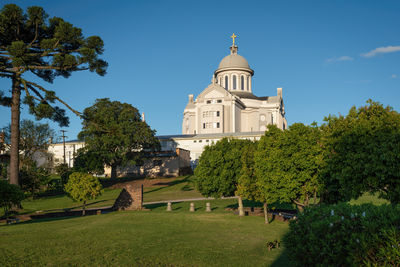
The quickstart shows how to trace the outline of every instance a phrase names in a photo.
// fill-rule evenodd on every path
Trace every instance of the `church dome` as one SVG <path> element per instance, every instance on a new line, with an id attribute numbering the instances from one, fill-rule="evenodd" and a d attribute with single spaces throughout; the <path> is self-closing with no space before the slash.
<path id="1" fill-rule="evenodd" d="M 250 69 L 250 67 L 247 60 L 243 57 L 242 56 L 235 53 L 236 54 L 231 54 L 223 58 L 219 65 L 218 69 L 235 68 L 241 68 Z"/>

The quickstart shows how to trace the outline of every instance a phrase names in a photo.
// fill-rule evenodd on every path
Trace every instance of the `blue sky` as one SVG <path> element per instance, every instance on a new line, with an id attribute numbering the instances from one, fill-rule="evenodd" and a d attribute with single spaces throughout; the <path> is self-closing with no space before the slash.
<path id="1" fill-rule="evenodd" d="M 253 78 L 253 93 L 258 96 L 276 95 L 276 87 L 282 87 L 286 113 L 288 123 L 301 122 L 309 124 L 315 121 L 321 123 L 324 117 L 330 114 L 346 114 L 352 105 L 361 106 L 370 98 L 400 111 L 400 1 L 360 1 L 356 0 L 336 1 L 175 1 L 110 1 L 100 0 L 38 1 L 21 0 L 17 1 L 1 1 L 1 4 L 15 3 L 24 8 L 34 5 L 43 6 L 49 15 L 61 17 L 82 29 L 85 36 L 98 35 L 105 41 L 105 51 L 103 58 L 109 63 L 108 74 L 102 78 L 91 72 L 74 73 L 69 79 L 57 78 L 53 84 L 35 80 L 49 89 L 55 90 L 57 95 L 79 111 L 93 104 L 95 99 L 104 97 L 132 104 L 145 114 L 146 120 L 159 134 L 180 134 L 183 113 L 189 94 L 197 95 L 210 83 L 213 72 L 223 57 L 229 54 L 230 38 L 233 32 L 239 37 L 235 40 L 239 48 L 239 53 L 247 59 L 255 74 Z M 75 139 L 81 128 L 81 120 L 69 111 L 70 127 L 66 128 L 68 139 Z M 10 110 L 0 106 L 0 128 L 10 123 Z M 0 78 L 0 89 L 7 91 L 10 86 L 9 81 Z M 24 106 L 21 118 L 32 119 Z M 57 124 L 51 123 L 52 127 L 59 131 Z"/>

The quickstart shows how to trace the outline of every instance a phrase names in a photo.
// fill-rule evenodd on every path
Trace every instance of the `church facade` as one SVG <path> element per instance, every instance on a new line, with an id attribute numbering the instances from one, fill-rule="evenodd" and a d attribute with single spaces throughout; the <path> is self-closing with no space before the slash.
<path id="1" fill-rule="evenodd" d="M 277 96 L 257 96 L 253 94 L 252 79 L 254 72 L 245 58 L 238 54 L 238 46 L 235 45 L 235 35 L 233 33 L 233 43 L 230 49 L 230 54 L 224 57 L 212 75 L 211 84 L 206 88 L 195 98 L 193 94 L 189 94 L 188 102 L 183 112 L 182 135 L 158 136 L 163 149 L 167 149 L 177 147 L 190 151 L 191 163 L 195 166 L 205 146 L 216 142 L 224 137 L 244 139 L 257 140 L 264 134 L 269 124 L 273 124 L 284 131 L 287 127 L 287 122 L 285 116 L 285 110 L 282 92 L 282 88 L 277 88 Z"/>
<path id="2" fill-rule="evenodd" d="M 277 96 L 264 96 L 260 97 L 256 96 L 252 93 L 252 79 L 254 72 L 250 67 L 246 59 L 237 53 L 239 48 L 234 44 L 230 48 L 231 52 L 229 56 L 224 57 L 212 77 L 212 83 L 199 94 L 196 99 L 190 94 L 184 113 L 182 127 L 182 134 L 215 134 L 265 131 L 268 124 L 275 124 L 279 128 L 284 130 L 287 126 L 282 95 L 282 88 L 277 88 Z"/>

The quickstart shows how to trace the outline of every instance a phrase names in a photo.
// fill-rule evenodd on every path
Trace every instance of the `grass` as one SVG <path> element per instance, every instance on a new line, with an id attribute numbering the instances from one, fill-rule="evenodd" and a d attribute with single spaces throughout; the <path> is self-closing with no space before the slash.
<path id="1" fill-rule="evenodd" d="M 275 249 L 268 252 L 265 242 L 280 238 L 288 229 L 288 224 L 276 221 L 268 225 L 263 225 L 263 217 L 247 217 L 241 218 L 223 210 L 224 206 L 231 205 L 230 200 L 221 200 L 212 204 L 216 209 L 211 213 L 206 213 L 201 208 L 193 213 L 188 212 L 188 207 L 174 205 L 173 212 L 166 212 L 161 206 L 150 211 L 136 212 L 116 212 L 95 216 L 80 217 L 35 221 L 0 227 L 0 266 L 40 266 L 44 265 L 57 266 L 77 265 L 82 266 L 236 266 L 262 266 L 274 264 L 281 266 L 288 266 L 287 258 L 281 255 L 284 249 Z"/>
<path id="2" fill-rule="evenodd" d="M 27 199 L 22 202 L 23 209 L 20 213 L 29 213 L 37 211 L 49 212 L 62 209 L 78 209 L 82 208 L 82 203 L 74 201 L 66 195 L 59 195 L 55 196 L 43 197 L 42 198 L 31 200 L 33 199 Z M 108 189 L 106 188 L 101 196 L 93 200 L 88 201 L 87 208 L 111 206 L 120 193 L 121 189 Z"/>
<path id="3" fill-rule="evenodd" d="M 162 182 L 158 185 L 153 186 L 148 188 L 144 188 L 144 192 L 143 196 L 144 202 L 162 201 L 167 200 L 171 200 L 191 198 L 198 198 L 203 197 L 199 192 L 195 190 L 194 180 L 194 176 L 188 175 L 190 176 L 179 177 L 171 182 Z"/>
<path id="4" fill-rule="evenodd" d="M 44 219 L 24 222 L 14 225 L 0 226 L 0 266 L 68 266 L 72 265 L 87 266 L 111 265 L 120 266 L 284 266 L 290 266 L 284 248 L 274 249 L 268 252 L 266 242 L 276 240 L 280 240 L 288 230 L 288 223 L 274 221 L 269 225 L 263 224 L 263 217 L 250 216 L 241 218 L 226 210 L 228 208 L 237 207 L 237 199 L 194 200 L 196 212 L 189 212 L 190 202 L 178 202 L 172 204 L 172 212 L 166 212 L 166 203 L 146 205 L 151 211 L 132 212 L 115 212 L 93 216 Z M 155 185 L 144 189 L 144 201 L 149 202 L 202 197 L 194 188 L 193 176 L 186 176 L 171 180 L 162 181 Z M 81 208 L 81 203 L 74 202 L 65 195 L 61 195 L 23 201 L 23 214 L 40 210 L 46 212 L 62 209 Z M 89 207 L 111 206 L 121 189 L 106 189 L 102 196 L 89 202 Z M 374 195 L 366 194 L 356 200 L 352 200 L 350 204 L 372 203 L 379 205 L 387 202 Z M 206 202 L 211 202 L 212 213 L 205 213 Z M 291 208 L 289 204 L 276 204 L 275 208 Z M 259 206 L 262 204 L 245 201 L 245 206 Z"/>

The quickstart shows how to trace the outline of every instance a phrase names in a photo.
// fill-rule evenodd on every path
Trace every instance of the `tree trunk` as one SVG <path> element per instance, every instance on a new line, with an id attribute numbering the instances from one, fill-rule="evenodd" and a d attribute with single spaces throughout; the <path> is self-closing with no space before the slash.
<path id="1" fill-rule="evenodd" d="M 269 224 L 268 215 L 268 207 L 266 201 L 263 205 L 264 214 L 265 224 Z"/>
<path id="2" fill-rule="evenodd" d="M 314 201 L 314 206 L 316 203 L 317 193 L 315 189 L 314 191 L 314 197 L 313 195 Z"/>
<path id="3" fill-rule="evenodd" d="M 20 94 L 21 96 L 20 87 L 20 81 L 18 80 L 19 76 L 14 76 L 12 80 L 12 92 L 11 115 L 11 137 L 10 160 L 10 184 L 20 185 L 19 184 L 19 140 L 20 134 L 19 130 L 20 118 Z"/>
<path id="4" fill-rule="evenodd" d="M 86 212 L 85 210 L 86 202 L 87 201 L 83 201 L 83 207 L 82 212 L 82 216 L 85 216 Z"/>
<path id="5" fill-rule="evenodd" d="M 240 196 L 238 196 L 238 208 L 239 216 L 241 217 L 245 216 L 243 205 L 242 197 Z"/>
<path id="6" fill-rule="evenodd" d="M 111 178 L 116 178 L 117 176 L 117 166 L 116 164 L 112 164 L 111 167 Z"/>

